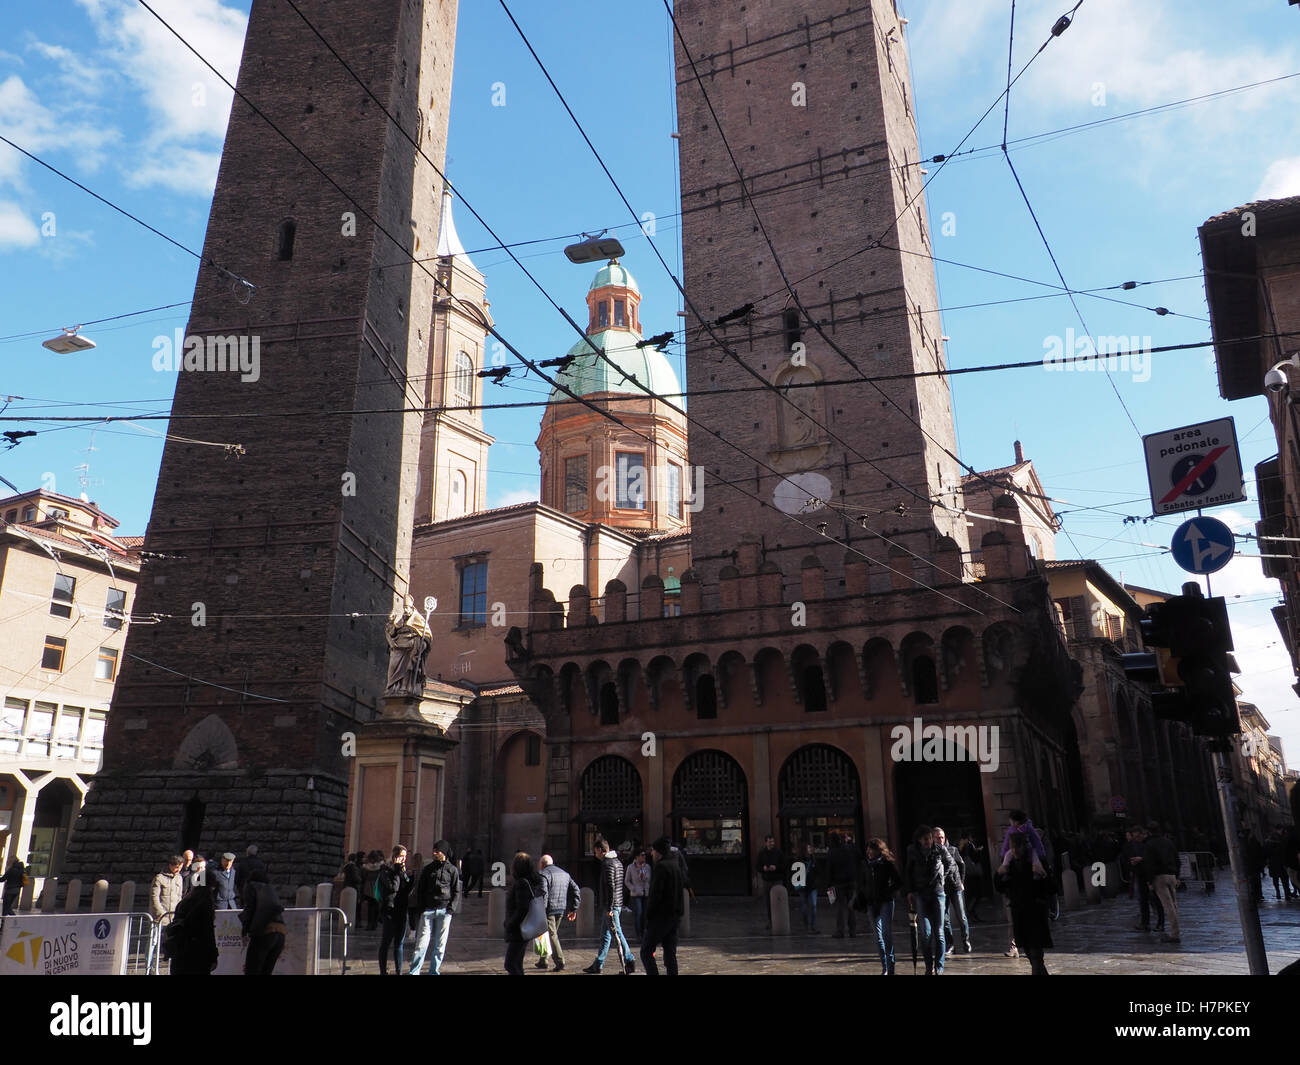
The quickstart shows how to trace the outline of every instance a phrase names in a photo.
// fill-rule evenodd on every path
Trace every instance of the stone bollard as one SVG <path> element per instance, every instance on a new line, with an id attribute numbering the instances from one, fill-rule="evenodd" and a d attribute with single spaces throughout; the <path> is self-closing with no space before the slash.
<path id="1" fill-rule="evenodd" d="M 29 883 L 22 889 L 18 909 L 20 912 L 25 911 L 29 912 L 33 909 L 35 888 L 35 878 L 29 875 Z"/>
<path id="2" fill-rule="evenodd" d="M 321 909 L 327 909 L 332 907 L 332 902 L 333 882 L 324 882 L 317 885 L 315 891 L 315 907 Z"/>
<path id="3" fill-rule="evenodd" d="M 691 904 L 692 900 L 689 890 L 683 888 L 683 913 L 679 922 L 678 931 L 679 937 L 689 937 L 691 934 Z"/>
<path id="4" fill-rule="evenodd" d="M 295 894 L 294 906 L 297 908 L 312 908 L 315 894 L 315 889 L 309 885 L 303 885 L 298 888 Z"/>
<path id="5" fill-rule="evenodd" d="M 119 899 L 119 903 L 117 912 L 124 913 L 128 913 L 132 911 L 134 905 L 136 889 L 136 882 L 129 880 L 122 883 Z"/>
<path id="6" fill-rule="evenodd" d="M 1085 882 L 1086 900 L 1088 904 L 1100 904 L 1102 900 L 1102 894 L 1101 887 L 1095 883 L 1095 878 L 1092 867 L 1090 866 L 1084 870 Z"/>
<path id="7" fill-rule="evenodd" d="M 790 935 L 790 911 L 788 894 L 784 885 L 779 884 L 771 890 L 769 897 L 770 912 L 772 927 L 770 935 Z"/>
<path id="8" fill-rule="evenodd" d="M 355 888 L 347 887 L 341 892 L 339 908 L 343 910 L 349 927 L 355 928 L 358 893 Z"/>
<path id="9" fill-rule="evenodd" d="M 490 888 L 488 894 L 487 923 L 490 934 L 495 931 L 503 935 L 507 904 L 507 894 L 505 888 Z"/>
<path id="10" fill-rule="evenodd" d="M 575 935 L 579 938 L 588 938 L 594 936 L 600 925 L 599 919 L 596 913 L 596 897 L 592 888 L 581 888 L 581 899 L 576 921 Z"/>
<path id="11" fill-rule="evenodd" d="M 1062 886 L 1061 907 L 1066 910 L 1078 910 L 1083 905 L 1080 895 L 1077 878 L 1073 870 L 1066 868 L 1062 875 Z"/>
<path id="12" fill-rule="evenodd" d="M 82 881 L 78 878 L 73 878 L 68 884 L 66 897 L 65 901 L 64 912 L 70 914 L 78 913 L 80 910 L 82 890 Z"/>
<path id="13" fill-rule="evenodd" d="M 1116 897 L 1120 892 L 1123 886 L 1121 878 L 1119 865 L 1117 861 L 1112 861 L 1105 864 L 1105 881 L 1102 891 L 1104 896 L 1108 898 Z"/>
<path id="14" fill-rule="evenodd" d="M 57 897 L 58 881 L 56 877 L 46 877 L 44 883 L 40 903 L 40 909 L 42 913 L 57 913 Z"/>
<path id="15" fill-rule="evenodd" d="M 107 900 L 109 888 L 109 884 L 107 880 L 101 879 L 96 881 L 92 889 L 91 910 L 90 912 L 99 913 L 107 912 Z"/>

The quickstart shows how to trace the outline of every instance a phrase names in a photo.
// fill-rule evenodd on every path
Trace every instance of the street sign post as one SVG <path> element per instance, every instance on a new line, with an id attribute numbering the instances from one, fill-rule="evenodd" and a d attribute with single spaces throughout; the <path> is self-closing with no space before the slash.
<path id="1" fill-rule="evenodd" d="M 1153 513 L 1159 515 L 1221 505 L 1246 500 L 1233 419 L 1229 417 L 1143 436 Z"/>
<path id="2" fill-rule="evenodd" d="M 1185 522 L 1175 531 L 1171 543 L 1171 554 L 1180 567 L 1191 573 L 1202 575 L 1211 574 L 1223 568 L 1232 559 L 1235 549 L 1234 536 L 1230 528 L 1219 520 L 1202 516 Z"/>

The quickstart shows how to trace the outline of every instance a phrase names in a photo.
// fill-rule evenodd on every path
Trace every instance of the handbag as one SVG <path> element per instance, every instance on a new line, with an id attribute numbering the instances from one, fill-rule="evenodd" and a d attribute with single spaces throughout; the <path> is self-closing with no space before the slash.
<path id="1" fill-rule="evenodd" d="M 544 884 L 539 890 L 539 894 L 532 895 L 527 913 L 520 925 L 520 936 L 525 941 L 534 939 L 547 930 L 547 892 Z"/>

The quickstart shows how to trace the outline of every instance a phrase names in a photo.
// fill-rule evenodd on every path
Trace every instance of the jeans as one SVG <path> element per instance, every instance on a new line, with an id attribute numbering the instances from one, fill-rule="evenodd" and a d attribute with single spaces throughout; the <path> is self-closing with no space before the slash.
<path id="1" fill-rule="evenodd" d="M 433 975 L 439 975 L 449 936 L 452 915 L 444 908 L 424 911 L 421 916 L 415 946 L 415 952 L 408 975 L 420 975 L 431 938 L 433 942 L 431 969 Z"/>
<path id="2" fill-rule="evenodd" d="M 662 943 L 665 968 L 667 975 L 676 976 L 678 972 L 676 951 L 677 943 L 678 920 L 675 916 L 670 919 L 652 919 L 648 921 L 641 948 L 641 956 L 647 975 L 658 975 L 658 970 L 654 956 L 655 949 Z"/>
<path id="3" fill-rule="evenodd" d="M 633 913 L 635 933 L 639 940 L 644 934 L 645 924 L 646 896 L 629 896 L 628 901 Z"/>
<path id="4" fill-rule="evenodd" d="M 877 947 L 884 974 L 892 974 L 895 963 L 892 928 L 895 904 L 893 899 L 886 902 L 870 906 L 867 912 L 868 919 L 875 932 Z"/>
<path id="5" fill-rule="evenodd" d="M 805 926 L 811 930 L 816 930 L 816 921 L 818 898 L 818 893 L 816 889 L 811 887 L 806 887 L 801 890 L 802 900 L 802 913 Z"/>
<path id="6" fill-rule="evenodd" d="M 959 891 L 946 896 L 950 903 L 945 916 L 945 927 L 947 943 L 951 944 L 957 942 L 957 936 L 953 933 L 960 929 L 960 939 L 963 950 L 970 945 L 969 924 L 967 918 L 963 891 Z M 956 924 L 953 923 L 953 913 L 956 913 Z"/>
<path id="7" fill-rule="evenodd" d="M 851 900 L 853 893 L 853 884 L 842 884 L 834 886 L 836 896 L 834 905 L 836 920 L 836 936 L 843 936 L 845 928 L 846 918 L 849 935 L 856 935 L 856 915 L 851 906 Z"/>
<path id="8" fill-rule="evenodd" d="M 918 926 L 927 972 L 932 969 L 938 973 L 942 973 L 944 967 L 945 953 L 944 927 L 945 895 L 940 894 L 935 896 L 917 895 Z"/>
<path id="9" fill-rule="evenodd" d="M 518 942 L 508 941 L 505 958 L 505 971 L 511 975 L 524 975 L 523 960 L 528 943 L 522 940 Z"/>
<path id="10" fill-rule="evenodd" d="M 379 965 L 381 975 L 386 975 L 389 950 L 391 944 L 396 975 L 402 975 L 404 961 L 404 941 L 406 930 L 406 920 L 404 915 L 401 919 L 395 919 L 391 916 L 384 916 L 382 923 L 382 929 L 379 950 Z"/>
<path id="11" fill-rule="evenodd" d="M 616 934 L 621 947 L 621 957 L 630 962 L 636 960 L 621 929 L 621 914 L 619 910 L 615 910 L 612 920 L 607 912 L 602 916 L 601 931 L 601 945 L 595 960 L 596 967 L 602 967 L 614 936 Z"/>

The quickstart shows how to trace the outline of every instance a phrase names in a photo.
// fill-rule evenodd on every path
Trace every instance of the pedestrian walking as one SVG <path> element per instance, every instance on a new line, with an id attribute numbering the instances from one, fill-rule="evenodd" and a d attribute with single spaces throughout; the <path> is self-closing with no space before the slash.
<path id="1" fill-rule="evenodd" d="M 547 936 L 555 971 L 562 971 L 565 966 L 565 957 L 560 938 L 560 927 L 563 920 L 575 921 L 580 904 L 581 894 L 578 885 L 566 871 L 554 864 L 553 858 L 548 853 L 539 859 L 539 873 L 547 889 Z M 547 966 L 546 956 L 539 958 L 536 968 L 545 970 Z"/>
<path id="2" fill-rule="evenodd" d="M 870 838 L 867 844 L 867 856 L 863 879 L 863 893 L 867 908 L 865 912 L 874 932 L 883 975 L 895 975 L 895 961 L 892 930 L 896 896 L 903 883 L 893 855 L 886 843 L 881 838 Z"/>
<path id="3" fill-rule="evenodd" d="M 412 881 L 406 869 L 407 849 L 398 843 L 392 849 L 390 862 L 382 866 L 376 880 L 379 893 L 379 908 L 382 928 L 379 949 L 379 975 L 387 975 L 387 962 L 391 943 L 395 975 L 403 975 L 405 935 Z"/>
<path id="4" fill-rule="evenodd" d="M 1130 842 L 1121 853 L 1121 860 L 1127 862 L 1137 891 L 1139 906 L 1139 923 L 1133 930 L 1145 932 L 1150 931 L 1150 911 L 1153 904 L 1156 912 L 1156 931 L 1164 930 L 1165 923 L 1165 911 L 1160 899 L 1153 891 L 1150 871 L 1144 860 L 1147 835 L 1145 827 L 1138 824 L 1128 832 Z"/>
<path id="5" fill-rule="evenodd" d="M 3 916 L 13 915 L 16 911 L 27 876 L 25 864 L 16 856 L 3 877 Z"/>
<path id="6" fill-rule="evenodd" d="M 1277 900 L 1285 899 L 1290 902 L 1294 895 L 1288 875 L 1286 848 L 1286 837 L 1283 829 L 1277 828 L 1270 840 L 1268 856 L 1268 871 L 1273 883 Z"/>
<path id="7" fill-rule="evenodd" d="M 679 975 L 676 951 L 678 926 L 684 910 L 685 877 L 667 837 L 661 837 L 653 843 L 654 862 L 646 909 L 646 928 L 641 947 L 641 956 L 647 975 L 659 975 L 654 954 L 657 948 L 662 944 L 664 953 L 663 957 L 666 975 Z"/>
<path id="8" fill-rule="evenodd" d="M 1143 869 L 1150 878 L 1153 891 L 1163 906 L 1167 928 L 1166 934 L 1161 937 L 1161 941 L 1167 943 L 1180 943 L 1180 922 L 1176 896 L 1177 876 L 1179 866 L 1177 853 L 1171 840 L 1162 833 L 1158 824 L 1153 821 L 1148 824 L 1148 834 L 1142 858 Z"/>
<path id="9" fill-rule="evenodd" d="M 648 893 L 651 876 L 651 868 L 646 851 L 643 847 L 636 851 L 634 860 L 627 866 L 624 879 L 625 897 L 633 913 L 636 941 L 639 943 L 644 933 L 646 897 Z"/>
<path id="10" fill-rule="evenodd" d="M 420 975 L 427 953 L 430 958 L 431 973 L 439 976 L 449 938 L 452 919 L 460 907 L 461 887 L 458 869 L 448 860 L 449 842 L 440 839 L 434 844 L 430 859 L 423 868 L 418 884 L 414 891 L 420 913 L 419 926 L 411 968 L 407 975 Z"/>
<path id="11" fill-rule="evenodd" d="M 219 859 L 219 865 L 208 873 L 213 890 L 215 908 L 219 910 L 232 910 L 240 908 L 237 900 L 236 877 L 234 866 L 235 856 L 232 852 L 224 852 Z"/>
<path id="12" fill-rule="evenodd" d="M 593 854 L 601 866 L 597 887 L 597 904 L 602 915 L 601 928 L 601 945 L 595 959 L 583 972 L 590 974 L 600 974 L 612 941 L 617 938 L 620 947 L 624 974 L 630 974 L 635 971 L 635 960 L 621 927 L 624 871 L 621 864 L 603 836 L 597 836 L 593 848 Z"/>
<path id="13" fill-rule="evenodd" d="M 1242 851 L 1253 894 L 1256 902 L 1263 902 L 1262 880 L 1266 870 L 1266 857 L 1264 847 L 1251 830 L 1243 830 L 1239 834 L 1242 840 Z"/>
<path id="14" fill-rule="evenodd" d="M 816 924 L 818 898 L 820 891 L 823 868 L 823 864 L 817 857 L 812 843 L 806 843 L 804 849 L 804 854 L 801 860 L 804 867 L 803 885 L 798 888 L 801 900 L 801 908 L 804 927 L 807 934 L 819 934 Z"/>
<path id="15" fill-rule="evenodd" d="M 854 891 L 859 878 L 859 861 L 857 853 L 852 844 L 838 833 L 832 832 L 829 837 L 830 846 L 827 857 L 827 867 L 829 891 L 833 896 L 836 924 L 834 938 L 844 938 L 846 927 L 849 937 L 856 937 L 856 915 L 852 906 Z"/>
<path id="16" fill-rule="evenodd" d="M 785 883 L 789 868 L 789 863 L 783 852 L 777 847 L 775 837 L 770 835 L 765 838 L 764 846 L 757 856 L 756 870 L 760 878 L 760 894 L 762 901 L 766 930 L 771 931 L 772 927 L 771 914 L 771 893 L 777 886 Z"/>
<path id="17" fill-rule="evenodd" d="M 948 843 L 944 828 L 936 826 L 934 832 L 936 845 L 946 850 L 952 861 L 952 866 L 945 880 L 945 928 L 948 956 L 955 955 L 959 940 L 962 953 L 972 952 L 965 902 L 965 862 L 957 848 Z"/>
<path id="18" fill-rule="evenodd" d="M 965 830 L 959 842 L 958 850 L 962 857 L 965 867 L 963 878 L 965 886 L 964 901 L 969 923 L 978 923 L 981 919 L 978 914 L 979 904 L 988 892 L 988 878 L 984 863 L 984 853 L 986 848 L 976 844 L 970 830 Z"/>
<path id="19" fill-rule="evenodd" d="M 924 955 L 927 975 L 942 975 L 945 958 L 944 921 L 945 901 L 945 885 L 953 861 L 947 851 L 935 845 L 933 828 L 923 824 L 914 831 L 914 841 L 908 848 L 904 873 L 904 880 L 909 892 L 909 902 L 916 910 L 919 920 L 922 951 Z"/>
<path id="20" fill-rule="evenodd" d="M 1045 873 L 1046 850 L 1039 834 L 1033 825 L 1026 812 L 1020 809 L 1012 809 L 1008 815 L 1008 825 L 1005 831 L 1000 852 L 1000 859 L 1005 857 L 1009 853 L 1013 836 L 1023 835 L 1029 844 L 1034 860 Z M 1013 925 L 1008 949 L 1004 955 L 1014 958 L 1019 956 Z M 1106 842 L 1100 839 L 1099 843 Z"/>
<path id="21" fill-rule="evenodd" d="M 1283 846 L 1285 864 L 1293 887 L 1293 899 L 1300 899 L 1300 829 L 1295 824 L 1285 831 Z"/>
<path id="22" fill-rule="evenodd" d="M 523 960 L 527 944 L 538 933 L 524 927 L 534 899 L 542 897 L 546 891 L 546 885 L 528 853 L 520 852 L 515 855 L 512 865 L 513 882 L 509 897 L 507 914 L 505 920 L 505 935 L 507 946 L 505 957 L 505 971 L 511 975 L 524 975 Z"/>
<path id="23" fill-rule="evenodd" d="M 287 929 L 283 921 L 283 906 L 270 882 L 265 866 L 249 869 L 241 893 L 244 903 L 240 918 L 243 941 L 246 946 L 244 973 L 248 975 L 271 975 L 284 946 Z"/>
<path id="24" fill-rule="evenodd" d="M 997 889 L 1006 895 L 1011 912 L 1015 942 L 1030 961 L 1032 975 L 1048 975 L 1044 960 L 1044 950 L 1053 946 L 1048 915 L 1048 898 L 1054 891 L 1045 869 L 1033 853 L 1027 833 L 1014 833 L 1009 840 L 1009 848 L 995 874 Z"/>
<path id="25" fill-rule="evenodd" d="M 218 963 L 219 955 L 215 935 L 215 913 L 212 890 L 205 884 L 192 885 L 176 909 L 174 920 L 166 929 L 167 940 L 164 949 L 170 958 L 170 975 L 210 975 Z M 191 868 L 203 859 L 194 858 Z"/>

